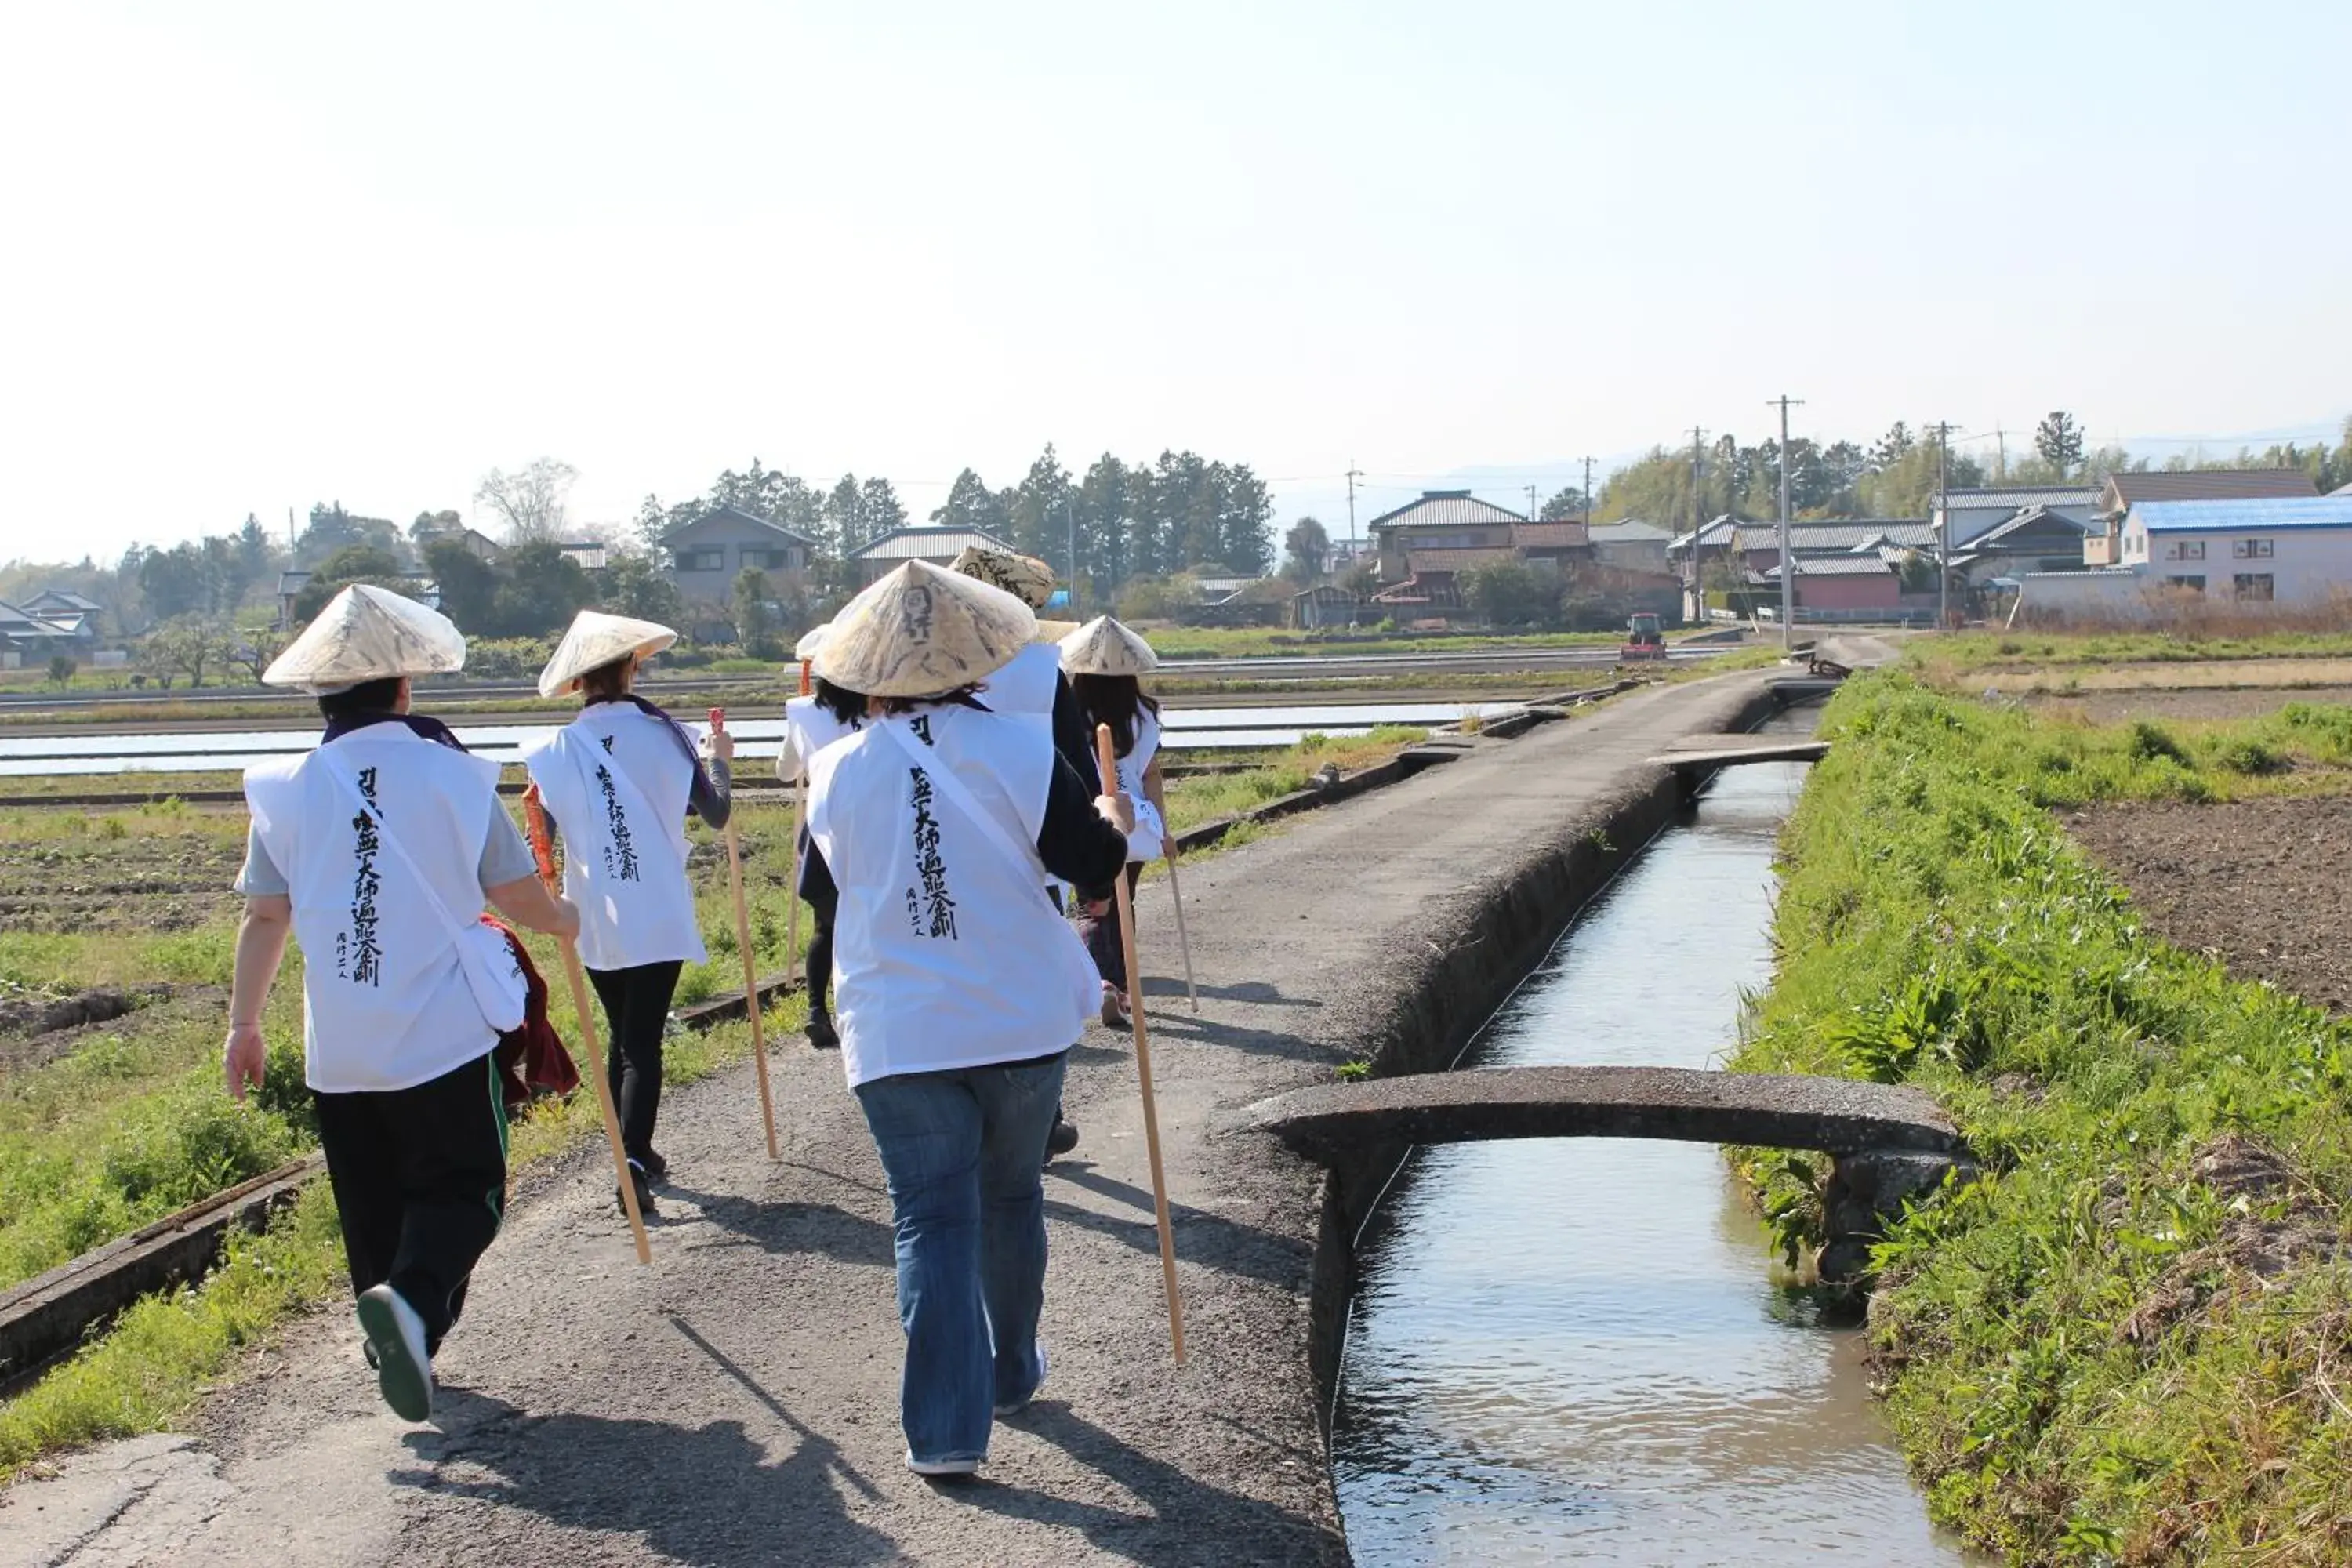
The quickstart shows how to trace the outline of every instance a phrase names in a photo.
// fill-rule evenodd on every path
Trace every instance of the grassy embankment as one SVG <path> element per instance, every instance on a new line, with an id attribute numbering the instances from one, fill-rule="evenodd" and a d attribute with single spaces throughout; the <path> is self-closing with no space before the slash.
<path id="1" fill-rule="evenodd" d="M 220 1089 L 218 1058 L 238 900 L 226 890 L 242 849 L 243 815 L 197 812 L 171 802 L 95 817 L 52 809 L 0 814 L 0 850 L 30 875 L 5 895 L 37 900 L 42 886 L 77 889 L 94 904 L 49 920 L 11 920 L 0 936 L 0 999 L 68 996 L 94 986 L 171 984 L 183 990 L 86 1033 L 53 1060 L 0 1067 L 0 1289 L 16 1283 L 177 1208 L 305 1152 L 316 1143 L 301 1084 L 299 958 L 290 958 L 264 1021 L 272 1048 L 268 1085 L 251 1109 L 234 1108 Z M 236 1238 L 229 1262 L 198 1287 L 145 1300 L 79 1356 L 0 1409 L 0 1481 L 47 1451 L 166 1425 L 286 1314 L 325 1300 L 343 1279 L 331 1195 L 319 1184 L 266 1235 Z M 1300 788 L 1328 761 L 1350 770 L 1384 760 L 1423 731 L 1392 728 L 1358 740 L 1309 740 L 1247 772 L 1171 782 L 1169 812 L 1178 831 Z M 739 813 L 753 942 L 762 974 L 787 968 L 785 857 L 793 814 L 783 805 L 754 805 Z M 681 977 L 681 1005 L 740 985 L 740 971 L 723 858 L 715 836 L 697 824 L 693 862 L 709 961 Z M 516 1126 L 511 1155 L 518 1167 L 551 1157 L 599 1131 L 594 1098 L 585 1093 L 537 1106 Z M 749 1026 L 740 1022 L 671 1041 L 666 1060 L 672 1083 L 693 1081 L 749 1054 Z M 796 1031 L 803 1004 L 791 995 L 768 1010 L 771 1033 Z M 533 937 L 534 957 L 552 982 L 558 973 L 552 945 Z M 555 1022 L 578 1048 L 559 980 Z M 175 871 L 169 893 L 150 892 L 157 866 Z"/>
<path id="2" fill-rule="evenodd" d="M 1916 1082 L 1951 1108 L 1986 1168 L 1979 1184 L 1912 1215 L 1885 1245 L 1871 1341 L 1895 1426 L 1942 1521 L 2022 1562 L 2343 1563 L 2352 1548 L 2352 1275 L 2338 1259 L 2352 1184 L 2352 1029 L 2270 986 L 2231 980 L 2215 963 L 2158 943 L 2047 809 L 2118 798 L 2199 800 L 2352 785 L 2352 709 L 2301 706 L 2239 724 L 2094 728 L 1937 694 L 1899 675 L 1857 680 L 1833 702 L 1822 731 L 1832 742 L 1783 837 L 1787 875 L 1775 921 L 1780 972 L 1733 1065 Z M 1774 1160 L 1767 1204 L 1802 1209 L 1811 1195 Z"/>

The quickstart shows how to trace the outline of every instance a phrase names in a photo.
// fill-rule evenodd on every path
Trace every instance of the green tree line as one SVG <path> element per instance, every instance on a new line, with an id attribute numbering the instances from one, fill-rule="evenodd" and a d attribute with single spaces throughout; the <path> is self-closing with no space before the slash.
<path id="1" fill-rule="evenodd" d="M 1053 564 L 1064 577 L 1075 573 L 1103 596 L 1133 579 L 1190 572 L 1256 576 L 1268 572 L 1273 561 L 1271 493 L 1248 465 L 1213 461 L 1192 452 L 1164 451 L 1151 463 L 1130 463 L 1106 452 L 1081 475 L 1072 472 L 1049 444 L 1016 484 L 994 489 L 971 468 L 961 469 L 927 521 L 933 525 L 978 528 Z M 835 562 L 912 520 L 889 479 L 845 474 L 828 489 L 766 468 L 756 458 L 745 471 L 724 471 L 704 496 L 672 505 L 647 495 L 635 518 L 639 536 L 649 547 L 714 506 L 732 506 L 786 526 L 814 542 L 819 559 Z"/>

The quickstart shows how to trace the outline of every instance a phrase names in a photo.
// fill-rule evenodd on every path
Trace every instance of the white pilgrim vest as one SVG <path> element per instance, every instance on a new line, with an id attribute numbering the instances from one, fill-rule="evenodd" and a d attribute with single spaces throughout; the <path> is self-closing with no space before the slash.
<path id="1" fill-rule="evenodd" d="M 1034 852 L 1055 758 L 1047 718 L 977 710 L 952 705 L 869 723 L 814 757 L 809 825 L 840 892 L 835 931 L 835 1016 L 850 1087 L 877 1078 L 1027 1059 L 1060 1051 L 1077 1040 L 1099 1003 L 1099 980 L 1080 940 L 1042 891 L 1047 873 Z M 982 826 L 932 774 L 949 773 L 996 830 Z M 919 766 L 891 730 L 940 768 Z"/>
<path id="2" fill-rule="evenodd" d="M 304 955 L 306 1079 L 323 1092 L 389 1091 L 424 1083 L 490 1051 L 498 1039 L 480 986 L 511 986 L 511 1016 L 497 1021 L 507 1028 L 521 1022 L 521 979 L 500 934 L 478 923 L 484 904 L 478 872 L 497 803 L 498 764 L 425 740 L 398 724 L 373 724 L 298 757 L 257 764 L 246 773 L 246 793 L 255 828 L 289 888 L 294 928 Z M 380 828 L 334 772 L 339 764 L 373 804 Z M 477 975 L 470 982 L 457 942 L 474 942 Z"/>
<path id="3" fill-rule="evenodd" d="M 662 962 L 702 963 L 707 959 L 687 870 L 688 842 L 685 825 L 694 771 L 666 722 L 626 703 L 596 703 L 523 760 L 563 838 L 564 892 L 581 910 L 578 951 L 586 968 L 609 972 Z"/>
<path id="4" fill-rule="evenodd" d="M 989 676 L 979 692 L 981 700 L 993 711 L 1051 716 L 1062 673 L 1061 651 L 1057 643 L 1043 642 L 1025 645 L 1009 662 Z"/>
<path id="5" fill-rule="evenodd" d="M 787 784 L 804 778 L 811 760 L 823 748 L 854 732 L 856 727 L 844 723 L 810 695 L 787 700 L 784 716 L 785 731 L 776 761 L 777 777 Z"/>
<path id="6" fill-rule="evenodd" d="M 1134 741 L 1129 753 L 1116 761 L 1120 790 L 1131 799 L 1136 826 L 1129 836 L 1129 861 L 1146 862 L 1162 858 L 1163 824 L 1159 811 L 1144 795 L 1143 779 L 1160 746 L 1162 732 L 1156 714 L 1139 705 Z"/>

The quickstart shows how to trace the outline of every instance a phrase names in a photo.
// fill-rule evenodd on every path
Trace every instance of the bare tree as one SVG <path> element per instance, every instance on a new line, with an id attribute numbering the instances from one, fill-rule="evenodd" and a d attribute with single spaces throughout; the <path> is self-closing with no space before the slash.
<path id="1" fill-rule="evenodd" d="M 167 621 L 152 631 L 141 644 L 142 660 L 164 681 L 167 690 L 171 674 L 185 671 L 192 688 L 201 688 L 205 668 L 226 658 L 234 646 L 234 636 L 226 626 L 192 614 Z"/>
<path id="2" fill-rule="evenodd" d="M 541 457 L 515 474 L 494 469 L 481 480 L 474 500 L 494 511 L 505 523 L 510 543 L 562 542 L 566 525 L 566 496 L 579 474 L 573 467 L 558 459 Z"/>
<path id="3" fill-rule="evenodd" d="M 236 632 L 229 638 L 225 651 L 227 662 L 247 671 L 255 684 L 259 684 L 264 672 L 283 649 L 288 639 L 284 634 L 273 628 L 260 627 Z"/>

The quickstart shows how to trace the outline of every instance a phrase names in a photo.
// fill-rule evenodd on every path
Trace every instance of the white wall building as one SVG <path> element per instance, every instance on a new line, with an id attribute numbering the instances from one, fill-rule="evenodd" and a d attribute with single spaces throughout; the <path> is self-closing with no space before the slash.
<path id="1" fill-rule="evenodd" d="M 2337 596 L 2352 597 L 2352 497 L 2147 501 L 2132 507 L 2119 531 L 2119 564 L 2137 573 L 2151 585 L 2202 595 L 2210 600 L 2315 605 Z"/>

